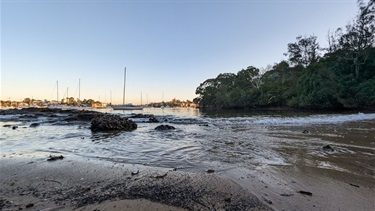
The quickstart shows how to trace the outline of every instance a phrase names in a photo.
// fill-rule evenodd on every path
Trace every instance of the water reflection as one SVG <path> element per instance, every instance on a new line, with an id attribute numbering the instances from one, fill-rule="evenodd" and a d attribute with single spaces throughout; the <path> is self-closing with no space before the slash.
<path id="1" fill-rule="evenodd" d="M 107 141 L 107 139 L 111 139 L 118 136 L 122 133 L 124 132 L 122 131 L 107 131 L 105 132 L 92 132 L 92 134 L 90 138 L 93 142 L 96 141 Z"/>
<path id="2" fill-rule="evenodd" d="M 111 110 L 105 111 L 111 113 L 120 114 L 124 116 L 130 116 L 134 114 L 150 114 L 158 116 L 168 116 L 189 117 L 193 118 L 196 117 L 200 117 L 200 110 L 197 108 L 163 108 L 165 109 L 157 108 L 151 108 L 147 107 L 142 110 L 136 111 L 127 111 Z"/>

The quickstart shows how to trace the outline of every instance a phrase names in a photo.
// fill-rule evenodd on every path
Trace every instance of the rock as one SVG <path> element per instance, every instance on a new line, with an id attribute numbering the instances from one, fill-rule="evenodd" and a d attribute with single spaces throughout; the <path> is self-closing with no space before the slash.
<path id="1" fill-rule="evenodd" d="M 168 172 L 163 173 L 165 174 L 160 174 L 155 176 L 156 179 L 159 179 L 163 178 L 167 176 Z"/>
<path id="2" fill-rule="evenodd" d="M 210 173 L 214 173 L 216 171 L 212 169 L 208 169 L 206 172 L 210 174 Z"/>
<path id="3" fill-rule="evenodd" d="M 133 114 L 128 118 L 153 118 L 154 116 L 155 115 L 149 114 Z"/>
<path id="4" fill-rule="evenodd" d="M 132 177 L 133 176 L 139 174 L 139 170 L 131 172 Z"/>
<path id="5" fill-rule="evenodd" d="M 33 123 L 29 126 L 32 127 L 36 127 L 40 125 L 40 123 Z"/>
<path id="6" fill-rule="evenodd" d="M 13 126 L 12 129 L 14 130 L 18 128 L 18 126 Z"/>
<path id="7" fill-rule="evenodd" d="M 303 190 L 300 191 L 298 192 L 304 195 L 307 195 L 312 196 L 312 193 L 307 191 L 301 191 Z"/>
<path id="8" fill-rule="evenodd" d="M 348 184 L 354 187 L 360 188 L 360 186 L 352 183 L 350 183 Z"/>
<path id="9" fill-rule="evenodd" d="M 30 208 L 34 206 L 34 204 L 32 203 L 30 203 L 25 206 L 26 208 Z"/>
<path id="10" fill-rule="evenodd" d="M 322 150 L 326 151 L 330 151 L 331 152 L 336 151 L 329 145 L 325 145 L 327 146 L 322 147 Z"/>
<path id="11" fill-rule="evenodd" d="M 133 114 L 128 118 L 147 118 L 150 119 L 146 122 L 149 123 L 157 123 L 160 121 L 152 114 Z"/>
<path id="12" fill-rule="evenodd" d="M 175 129 L 175 127 L 168 125 L 160 125 L 156 127 L 155 130 L 171 130 Z"/>
<path id="13" fill-rule="evenodd" d="M 282 193 L 279 195 L 287 197 L 292 196 L 295 194 L 287 193 Z"/>
<path id="14" fill-rule="evenodd" d="M 107 114 L 105 115 L 101 115 L 96 117 L 92 119 L 91 124 L 91 131 L 95 132 L 100 131 L 109 131 L 120 130 L 131 131 L 136 129 L 137 128 L 137 124 L 131 120 L 127 118 L 122 117 L 115 115 L 111 115 Z"/>
<path id="15" fill-rule="evenodd" d="M 151 123 L 157 123 L 160 121 L 153 116 L 151 117 L 150 117 L 148 122 Z"/>
<path id="16" fill-rule="evenodd" d="M 230 203 L 232 199 L 230 198 L 232 197 L 227 197 L 229 198 L 225 198 L 224 201 Z"/>
<path id="17" fill-rule="evenodd" d="M 104 114 L 95 112 L 82 112 L 78 114 L 76 118 L 78 119 L 76 120 L 85 121 L 90 121 L 95 118 L 101 116 L 105 115 Z"/>
<path id="18" fill-rule="evenodd" d="M 52 161 L 61 160 L 65 158 L 61 155 L 59 156 L 53 156 L 51 154 L 47 160 L 48 161 Z"/>
<path id="19" fill-rule="evenodd" d="M 263 200 L 269 204 L 272 205 L 274 203 L 272 201 L 264 197 L 263 196 Z"/>
<path id="20" fill-rule="evenodd" d="M 302 134 L 303 133 L 306 134 L 310 132 L 307 130 L 303 130 Z"/>
<path id="21" fill-rule="evenodd" d="M 100 116 L 104 116 L 105 114 L 97 112 L 91 111 L 78 111 L 72 110 L 68 113 L 71 114 L 63 120 L 68 122 L 75 121 L 90 121 L 95 118 Z"/>

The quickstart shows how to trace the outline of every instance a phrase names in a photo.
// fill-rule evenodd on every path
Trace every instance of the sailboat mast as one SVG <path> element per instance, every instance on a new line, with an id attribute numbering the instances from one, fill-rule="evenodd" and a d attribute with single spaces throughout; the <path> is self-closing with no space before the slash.
<path id="1" fill-rule="evenodd" d="M 80 100 L 80 77 L 79 80 L 79 93 L 78 100 Z"/>
<path id="2" fill-rule="evenodd" d="M 124 73 L 124 80 L 123 95 L 123 104 L 125 104 L 125 92 L 126 78 L 126 68 L 125 66 Z"/>
<path id="3" fill-rule="evenodd" d="M 57 82 L 57 102 L 59 102 L 58 89 L 58 79 Z"/>

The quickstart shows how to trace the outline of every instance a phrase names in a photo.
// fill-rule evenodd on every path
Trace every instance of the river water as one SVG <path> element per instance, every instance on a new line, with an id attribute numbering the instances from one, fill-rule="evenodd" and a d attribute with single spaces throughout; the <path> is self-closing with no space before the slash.
<path id="1" fill-rule="evenodd" d="M 176 130 L 164 131 L 157 131 L 153 129 L 162 123 L 145 123 L 148 119 L 143 118 L 133 119 L 138 124 L 138 128 L 131 132 L 107 133 L 93 133 L 89 128 L 91 124 L 49 123 L 45 117 L 36 118 L 31 122 L 15 121 L 18 115 L 8 116 L 0 116 L 0 125 L 1 133 L 0 142 L 1 156 L 14 157 L 40 156 L 44 158 L 50 154 L 87 159 L 98 159 L 121 163 L 140 164 L 151 166 L 174 168 L 187 171 L 212 168 L 219 169 L 237 168 L 256 169 L 271 165 L 289 165 L 310 166 L 358 175 L 370 179 L 374 179 L 375 135 L 375 113 L 352 113 L 338 114 L 330 113 L 316 114 L 296 112 L 249 112 L 245 111 L 237 112 L 206 112 L 195 109 L 171 108 L 148 108 L 136 113 L 152 114 L 164 124 L 175 126 Z M 122 111 L 102 110 L 108 112 L 123 116 L 131 116 L 131 111 Z M 19 129 L 13 130 L 8 127 L 2 127 L 7 124 L 18 125 Z M 335 151 L 327 151 L 322 149 L 325 145 L 330 145 Z M 34 122 L 42 123 L 37 127 L 28 127 Z"/>

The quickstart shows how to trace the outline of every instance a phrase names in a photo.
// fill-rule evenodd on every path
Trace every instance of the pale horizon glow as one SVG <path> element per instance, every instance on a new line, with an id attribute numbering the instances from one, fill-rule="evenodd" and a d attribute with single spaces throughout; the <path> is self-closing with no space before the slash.
<path id="1" fill-rule="evenodd" d="M 69 97 L 78 98 L 78 81 L 81 80 L 81 99 L 91 99 L 109 102 L 112 94 L 112 103 L 117 104 L 122 103 L 123 81 L 123 70 L 127 67 L 126 102 L 136 104 L 151 102 L 169 101 L 174 98 L 182 100 L 192 100 L 196 97 L 195 90 L 206 79 L 215 77 L 219 74 L 229 72 L 236 73 L 247 66 L 264 67 L 286 59 L 283 55 L 287 50 L 287 43 L 294 42 L 298 35 L 316 35 L 321 46 L 326 46 L 326 36 L 328 31 L 343 27 L 355 17 L 357 11 L 356 0 L 298 1 L 271 0 L 267 1 L 250 0 L 238 1 L 184 1 L 152 1 L 109 0 L 81 1 L 2 0 L 1 5 L 1 80 L 0 100 L 21 100 L 27 98 L 56 100 L 56 81 L 59 81 L 59 99 L 69 90 Z"/>

